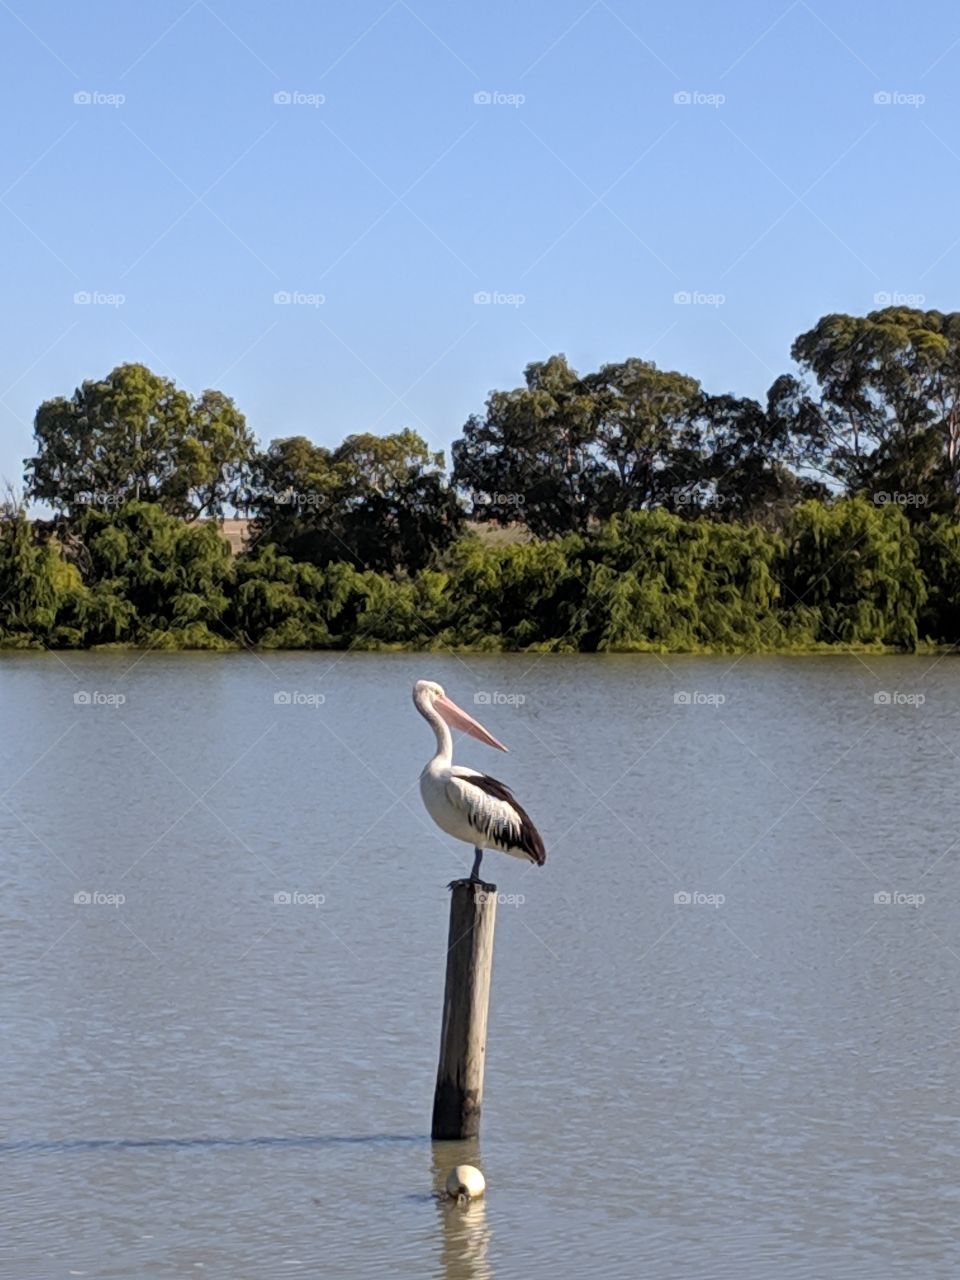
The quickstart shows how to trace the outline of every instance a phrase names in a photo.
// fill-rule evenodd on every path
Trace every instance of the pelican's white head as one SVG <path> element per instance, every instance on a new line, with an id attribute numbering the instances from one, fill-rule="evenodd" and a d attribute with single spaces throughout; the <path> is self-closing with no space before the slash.
<path id="1" fill-rule="evenodd" d="M 426 680 L 418 680 L 413 689 L 413 701 L 419 712 L 429 721 L 433 722 L 436 716 L 450 727 L 466 733 L 487 745 L 505 752 L 509 750 L 474 719 L 447 697 L 442 687 L 437 682 Z"/>
<path id="2" fill-rule="evenodd" d="M 430 680 L 421 679 L 416 682 L 413 688 L 413 698 L 419 709 L 420 699 L 428 699 L 433 700 L 437 698 L 441 698 L 445 696 L 442 686 L 435 682 Z"/>

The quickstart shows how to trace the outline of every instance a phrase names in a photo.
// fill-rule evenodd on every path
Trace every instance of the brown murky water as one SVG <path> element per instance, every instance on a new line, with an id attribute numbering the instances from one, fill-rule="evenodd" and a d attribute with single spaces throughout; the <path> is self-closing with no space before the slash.
<path id="1" fill-rule="evenodd" d="M 10 655 L 0 657 L 0 943 L 4 1084 L 0 1101 L 0 1275 L 18 1280 L 58 1277 L 440 1277 L 857 1278 L 957 1276 L 960 791 L 960 660 L 953 658 L 601 658 L 330 655 Z M 408 697 L 415 677 L 436 677 L 513 749 L 505 758 L 461 742 L 458 756 L 511 782 L 544 831 L 550 858 L 542 871 L 490 854 L 484 868 L 518 903 L 500 908 L 481 1147 L 432 1147 L 428 1134 L 442 995 L 448 881 L 470 863 L 422 814 L 416 780 L 433 742 Z M 486 1172 L 487 1199 L 461 1210 L 435 1196 L 447 1168 L 468 1158 Z"/>

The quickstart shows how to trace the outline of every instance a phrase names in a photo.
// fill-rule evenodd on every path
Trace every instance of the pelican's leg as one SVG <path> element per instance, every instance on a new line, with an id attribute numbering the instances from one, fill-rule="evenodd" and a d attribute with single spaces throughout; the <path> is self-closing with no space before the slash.
<path id="1" fill-rule="evenodd" d="M 480 879 L 480 867 L 484 850 L 475 846 L 475 857 L 471 873 L 468 879 L 454 880 L 449 883 L 448 888 L 452 890 L 459 885 L 475 885 L 487 892 L 496 892 L 496 885 L 486 883 Z"/>

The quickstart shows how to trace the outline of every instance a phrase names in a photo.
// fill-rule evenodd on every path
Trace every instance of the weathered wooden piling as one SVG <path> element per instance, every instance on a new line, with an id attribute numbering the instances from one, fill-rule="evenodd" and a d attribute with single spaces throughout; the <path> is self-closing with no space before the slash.
<path id="1" fill-rule="evenodd" d="M 462 1139 L 478 1136 L 480 1125 L 497 894 L 496 886 L 463 879 L 452 884 L 441 1042 L 432 1120 L 432 1139 Z"/>

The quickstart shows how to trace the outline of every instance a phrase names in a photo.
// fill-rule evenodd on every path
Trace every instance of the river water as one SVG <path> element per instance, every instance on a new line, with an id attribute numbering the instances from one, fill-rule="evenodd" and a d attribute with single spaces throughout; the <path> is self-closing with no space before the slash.
<path id="1" fill-rule="evenodd" d="M 957 1083 L 960 1007 L 960 663 L 956 657 L 612 657 L 287 654 L 108 654 L 4 654 L 0 660 L 0 1022 L 4 1043 L 0 1133 L 0 1277 L 21 1280 L 58 1277 L 442 1277 L 446 1279 L 600 1277 L 876 1280 L 960 1275 Z M 471 855 L 430 826 L 416 784 L 434 742 L 409 700 L 415 678 L 434 678 L 512 748 L 506 757 L 461 740 L 456 757 L 510 782 L 541 828 L 549 854 L 543 870 L 488 853 L 483 869 L 504 895 L 499 912 L 481 1142 L 431 1145 L 429 1127 L 441 1012 L 449 879 L 468 872 Z M 447 1168 L 467 1160 L 485 1171 L 487 1197 L 462 1209 L 437 1197 Z"/>

